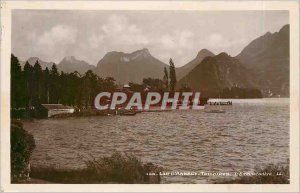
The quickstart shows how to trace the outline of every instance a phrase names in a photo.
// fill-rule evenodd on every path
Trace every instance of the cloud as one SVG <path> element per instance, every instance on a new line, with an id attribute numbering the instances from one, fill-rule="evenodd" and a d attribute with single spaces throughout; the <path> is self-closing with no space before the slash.
<path id="1" fill-rule="evenodd" d="M 101 34 L 99 35 L 94 34 L 90 36 L 88 40 L 89 44 L 92 48 L 97 48 L 103 40 L 104 40 L 105 36 Z"/>
<path id="2" fill-rule="evenodd" d="M 209 45 L 211 46 L 220 47 L 226 47 L 231 43 L 220 34 L 212 33 L 214 34 L 209 35 L 208 40 Z"/>
<path id="3" fill-rule="evenodd" d="M 33 31 L 32 34 L 30 33 L 26 36 L 29 42 L 32 42 L 32 45 L 30 46 L 33 56 L 37 56 L 44 60 L 49 61 L 53 61 L 54 56 L 58 59 L 59 57 L 59 60 L 65 56 L 70 54 L 68 53 L 70 46 L 71 46 L 76 43 L 77 39 L 77 30 L 71 26 L 59 24 L 55 25 L 48 30 L 43 32 L 38 35 L 38 33 Z"/>
<path id="4" fill-rule="evenodd" d="M 98 53 L 105 53 L 109 51 L 118 51 L 129 52 L 146 47 L 149 48 L 152 54 L 167 63 L 170 57 L 177 57 L 177 61 L 181 64 L 186 57 L 185 51 L 193 49 L 194 40 L 193 42 L 194 34 L 192 31 L 185 29 L 177 29 L 166 31 L 163 33 L 156 33 L 155 29 L 150 30 L 146 30 L 145 26 L 143 27 L 132 22 L 132 18 L 126 17 L 115 14 L 108 17 L 104 22 L 99 25 L 96 30 L 90 31 L 87 40 L 89 48 L 90 47 L 97 50 Z M 192 52 L 193 54 L 197 52 Z"/>
<path id="5" fill-rule="evenodd" d="M 106 24 L 101 27 L 101 28 L 105 34 L 117 34 L 122 32 L 125 31 L 126 27 L 127 24 L 128 26 L 128 22 L 127 18 L 116 15 L 113 15 L 109 17 Z"/>
<path id="6" fill-rule="evenodd" d="M 161 54 L 159 54 L 159 58 L 163 60 L 164 61 L 168 61 L 168 59 L 172 56 L 174 60 L 174 55 L 175 57 L 175 62 L 181 64 L 186 62 L 186 56 L 188 52 L 194 52 L 193 50 L 195 46 L 195 42 L 193 41 L 194 35 L 195 34 L 188 30 L 183 29 L 185 30 L 176 30 L 172 33 L 168 33 L 163 35 L 155 41 L 157 45 L 161 45 L 159 47 Z"/>
<path id="7" fill-rule="evenodd" d="M 131 24 L 129 20 L 125 17 L 122 17 L 118 15 L 111 15 L 101 27 L 88 38 L 89 45 L 94 48 L 100 47 L 102 43 L 108 43 L 111 45 L 117 46 L 132 45 L 145 45 L 149 43 L 149 39 L 148 38 L 143 31 L 134 24 Z"/>
<path id="8" fill-rule="evenodd" d="M 176 30 L 174 33 L 170 34 L 166 34 L 161 37 L 159 42 L 156 42 L 161 44 L 165 49 L 172 50 L 180 49 L 185 48 L 189 48 L 192 43 L 192 38 L 194 35 L 191 31 L 185 30 Z"/>
<path id="9" fill-rule="evenodd" d="M 56 45 L 61 43 L 62 42 L 65 44 L 70 44 L 75 43 L 76 39 L 77 33 L 76 29 L 66 25 L 55 25 L 57 26 L 53 26 L 49 31 L 43 33 L 37 40 L 37 44 L 41 46 L 46 46 L 51 47 L 56 46 Z"/>
<path id="10" fill-rule="evenodd" d="M 194 58 L 201 49 L 206 48 L 217 54 L 224 51 L 232 55 L 238 54 L 249 42 L 268 31 L 275 32 L 279 30 L 282 25 L 288 23 L 288 11 L 275 11 L 261 12 L 255 11 L 243 12 L 189 12 L 189 13 L 173 11 L 128 11 L 114 10 L 110 11 L 72 10 L 65 11 L 49 10 L 40 11 L 32 10 L 14 10 L 12 14 L 12 52 L 24 60 L 32 56 L 36 56 L 46 61 L 52 61 L 59 62 L 65 55 L 73 55 L 90 63 L 95 65 L 108 51 L 114 51 L 131 52 L 143 48 L 148 48 L 151 54 L 164 62 L 168 63 L 169 58 L 172 57 L 176 65 L 181 65 L 185 64 Z"/>
<path id="11" fill-rule="evenodd" d="M 241 45 L 247 42 L 247 40 L 243 39 L 236 39 L 232 40 L 225 37 L 221 34 L 217 33 L 213 33 L 209 35 L 208 40 L 208 46 L 216 48 L 228 48 L 236 46 Z"/>

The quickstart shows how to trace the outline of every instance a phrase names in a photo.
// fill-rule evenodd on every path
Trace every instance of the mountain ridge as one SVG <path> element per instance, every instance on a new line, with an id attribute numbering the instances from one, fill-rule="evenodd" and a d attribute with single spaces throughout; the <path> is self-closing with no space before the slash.
<path id="1" fill-rule="evenodd" d="M 262 36 L 259 37 L 250 42 L 236 57 L 238 59 L 243 63 L 246 68 L 253 70 L 256 74 L 257 80 L 261 86 L 260 88 L 262 89 L 266 96 L 289 96 L 289 66 L 290 62 L 289 41 L 290 43 L 289 34 L 289 24 L 286 24 L 277 32 L 272 33 L 268 32 Z"/>
<path id="2" fill-rule="evenodd" d="M 209 96 L 219 96 L 223 89 L 227 88 L 236 87 L 255 88 L 257 85 L 251 81 L 251 77 L 252 73 L 242 65 L 240 61 L 224 52 L 217 55 L 205 57 L 197 66 L 178 82 L 178 86 L 180 87 L 185 85 L 196 91 L 199 91 Z"/>
<path id="3" fill-rule="evenodd" d="M 28 63 L 32 66 L 34 66 L 36 62 L 37 60 L 41 66 L 42 69 L 45 69 L 47 67 L 49 69 L 51 69 L 52 65 L 56 63 L 52 62 L 46 62 L 38 57 L 29 57 L 27 60 L 23 61 L 24 60 L 19 60 L 21 67 L 24 67 L 25 64 L 28 60 Z"/>
<path id="4" fill-rule="evenodd" d="M 241 51 L 237 56 L 233 57 L 224 52 L 216 55 L 207 49 L 201 49 L 192 60 L 183 66 L 176 69 L 178 85 L 189 83 L 193 89 L 206 90 L 210 91 L 215 88 L 218 92 L 225 87 L 239 86 L 244 87 L 253 87 L 261 89 L 265 96 L 289 96 L 289 23 L 273 33 L 267 32 L 253 40 L 246 46 Z M 127 84 L 130 82 L 141 83 L 144 78 L 157 78 L 162 79 L 164 75 L 164 70 L 165 66 L 169 71 L 169 66 L 153 56 L 147 48 L 143 48 L 129 53 L 114 51 L 108 52 L 98 61 L 97 66 L 91 65 L 83 60 L 79 60 L 74 56 L 67 56 L 63 58 L 57 66 L 59 71 L 70 72 L 77 71 L 82 74 L 88 70 L 92 70 L 101 77 L 111 77 L 115 78 L 117 84 Z M 55 62 L 46 62 L 36 57 L 29 57 L 28 62 L 33 66 L 38 60 L 44 70 L 47 66 L 50 69 Z M 22 67 L 26 61 L 20 61 Z"/>
<path id="5" fill-rule="evenodd" d="M 214 56 L 215 54 L 210 51 L 206 49 L 202 49 L 197 53 L 196 57 L 189 62 L 183 66 L 176 69 L 176 74 L 178 79 L 180 79 L 184 77 L 186 75 L 195 67 L 206 57 L 209 56 Z"/>
<path id="6" fill-rule="evenodd" d="M 73 56 L 67 56 L 63 58 L 57 66 L 59 71 L 67 72 L 68 73 L 76 71 L 80 73 L 80 74 L 84 74 L 85 72 L 89 70 L 92 70 L 96 67 L 92 65 L 83 60 L 79 60 L 77 59 Z"/>
<path id="7" fill-rule="evenodd" d="M 143 49 L 128 53 L 114 51 L 106 53 L 104 56 L 97 64 L 95 71 L 99 76 L 106 77 L 111 77 L 115 78 L 116 82 L 126 84 L 132 82 L 141 83 L 143 79 L 149 77 L 154 78 L 158 78 L 162 79 L 163 77 L 164 68 L 169 66 L 156 58 L 152 56 L 147 48 L 143 48 Z"/>

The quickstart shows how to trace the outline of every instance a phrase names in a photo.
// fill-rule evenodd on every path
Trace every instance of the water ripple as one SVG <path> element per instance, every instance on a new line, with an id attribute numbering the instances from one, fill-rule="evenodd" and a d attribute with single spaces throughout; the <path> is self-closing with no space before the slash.
<path id="1" fill-rule="evenodd" d="M 262 165 L 277 162 L 285 162 L 289 155 L 289 106 L 287 99 L 263 99 L 259 100 L 235 100 L 233 106 L 226 107 L 226 114 L 207 114 L 202 111 L 180 111 L 153 113 L 143 113 L 131 116 L 87 117 L 77 118 L 55 119 L 36 120 L 32 122 L 24 122 L 24 128 L 34 135 L 37 146 L 32 155 L 32 165 L 53 165 L 70 168 L 82 167 L 84 163 L 79 155 L 91 155 L 95 157 L 109 155 L 116 150 L 129 153 L 133 153 L 141 158 L 145 162 L 153 162 L 162 166 L 168 171 L 222 171 L 252 170 L 256 165 Z M 163 183 L 211 183 L 214 179 L 210 177 L 198 176 L 168 176 L 163 178 Z"/>

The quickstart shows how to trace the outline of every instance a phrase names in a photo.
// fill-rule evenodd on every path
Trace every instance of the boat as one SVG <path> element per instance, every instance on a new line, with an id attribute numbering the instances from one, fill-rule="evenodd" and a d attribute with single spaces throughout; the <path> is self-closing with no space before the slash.
<path id="1" fill-rule="evenodd" d="M 137 112 L 131 111 L 124 111 L 119 113 L 121 114 L 119 115 L 124 116 L 133 116 L 137 114 Z"/>
<path id="2" fill-rule="evenodd" d="M 206 113 L 225 113 L 226 111 L 220 108 L 222 107 L 219 105 L 221 105 L 221 100 L 219 95 L 219 99 L 220 101 L 219 103 L 218 101 L 216 106 L 219 106 L 219 109 L 210 109 L 203 111 Z"/>
<path id="3" fill-rule="evenodd" d="M 117 114 L 123 116 L 132 116 L 137 114 L 137 112 L 133 110 L 119 109 L 118 109 L 116 113 Z"/>
<path id="4" fill-rule="evenodd" d="M 232 101 L 223 102 L 219 101 L 221 102 L 208 102 L 209 105 L 232 105 Z"/>

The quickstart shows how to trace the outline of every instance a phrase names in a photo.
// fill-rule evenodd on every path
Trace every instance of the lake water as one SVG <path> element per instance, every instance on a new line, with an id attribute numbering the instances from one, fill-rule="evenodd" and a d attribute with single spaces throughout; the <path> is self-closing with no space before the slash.
<path id="1" fill-rule="evenodd" d="M 110 155 L 115 150 L 134 154 L 144 162 L 151 162 L 162 166 L 165 171 L 220 172 L 251 171 L 257 166 L 262 166 L 272 163 L 285 163 L 289 156 L 289 99 L 248 99 L 246 100 L 233 100 L 233 106 L 221 106 L 227 113 L 206 113 L 202 110 L 198 111 L 194 110 L 164 112 L 142 113 L 132 116 L 83 117 L 78 118 L 52 119 L 36 120 L 24 123 L 24 128 L 33 134 L 37 146 L 32 155 L 32 165 L 61 167 L 66 168 L 76 168 L 84 166 L 82 156 L 86 158 L 90 155 L 96 157 Z M 218 177 L 196 176 L 164 176 L 162 183 L 210 183 Z"/>

